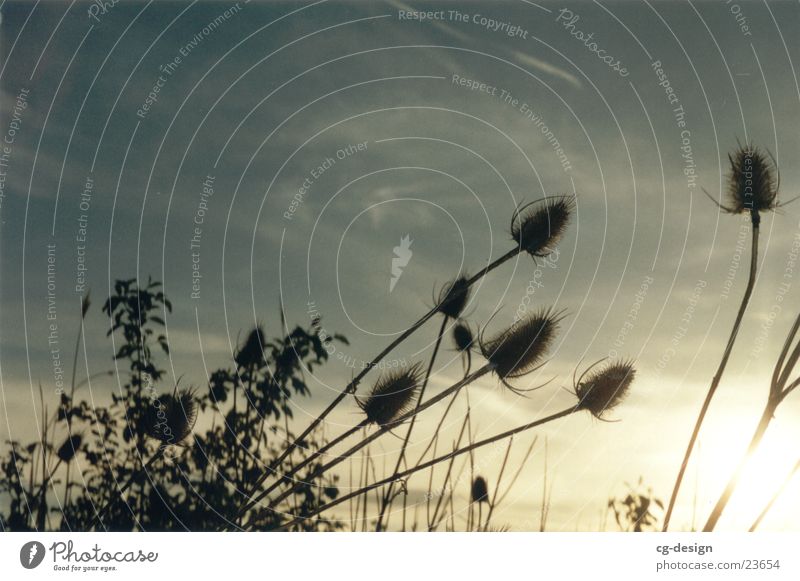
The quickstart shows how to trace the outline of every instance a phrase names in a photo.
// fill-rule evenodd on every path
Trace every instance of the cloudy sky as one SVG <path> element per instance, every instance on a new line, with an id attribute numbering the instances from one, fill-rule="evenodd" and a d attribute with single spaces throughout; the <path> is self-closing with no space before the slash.
<path id="1" fill-rule="evenodd" d="M 6 143 L 0 217 L 0 379 L 3 440 L 33 434 L 33 398 L 40 382 L 55 402 L 48 311 L 48 255 L 54 260 L 58 345 L 71 361 L 82 279 L 96 301 L 86 323 L 86 355 L 78 375 L 109 369 L 112 352 L 99 306 L 116 278 L 161 279 L 175 307 L 167 319 L 170 345 L 169 378 L 204 384 L 207 370 L 227 365 L 240 335 L 257 321 L 279 335 L 281 304 L 288 324 L 309 324 L 311 302 L 328 330 L 344 334 L 351 342 L 313 376 L 313 398 L 297 402 L 296 421 L 305 425 L 354 374 L 350 362 L 367 361 L 432 304 L 432 294 L 460 272 L 473 273 L 511 247 L 508 228 L 515 206 L 547 195 L 577 194 L 577 216 L 548 264 L 521 257 L 490 274 L 476 289 L 467 312 L 473 327 L 489 323 L 490 332 L 511 324 L 516 314 L 549 305 L 568 310 L 548 365 L 519 385 L 551 384 L 523 400 L 486 377 L 469 391 L 480 436 L 487 436 L 571 404 L 572 370 L 608 356 L 633 358 L 639 371 L 630 397 L 607 424 L 579 415 L 518 439 L 511 454 L 514 462 L 538 435 L 533 456 L 495 520 L 521 530 L 538 527 L 546 437 L 551 504 L 549 530 L 601 529 L 606 500 L 641 478 L 666 501 L 700 404 L 721 356 L 747 277 L 750 230 L 746 219 L 721 214 L 702 190 L 717 198 L 724 187 L 728 151 L 748 141 L 769 149 L 781 169 L 781 194 L 785 201 L 800 193 L 800 89 L 794 64 L 800 62 L 798 2 L 408 2 L 321 2 L 298 3 L 121 2 L 103 11 L 86 2 L 0 2 L 2 131 Z M 705 517 L 757 422 L 777 355 L 800 306 L 800 266 L 792 262 L 800 233 L 800 204 L 763 218 L 758 279 L 743 328 L 690 467 L 674 522 L 682 529 Z M 789 398 L 779 411 L 753 469 L 720 526 L 745 529 L 798 459 L 800 403 Z M 798 478 L 763 525 L 766 529 L 796 529 L 800 507 Z M 411 363 L 428 358 L 438 327 L 432 321 L 389 358 Z M 434 368 L 431 388 L 439 391 L 461 377 L 461 360 L 449 346 Z M 411 240 L 409 260 L 392 287 L 392 259 L 404 236 Z M 331 433 L 353 424 L 357 407 L 350 401 L 329 419 Z M 117 381 L 92 383 L 94 397 L 108 398 Z M 482 463 L 491 486 L 499 465 L 488 451 Z M 419 447 L 438 416 L 420 417 Z M 389 437 L 375 452 L 392 454 L 399 442 Z M 431 20 L 410 18 L 416 11 L 434 11 Z M 414 494 L 427 487 L 422 478 L 410 482 Z"/>

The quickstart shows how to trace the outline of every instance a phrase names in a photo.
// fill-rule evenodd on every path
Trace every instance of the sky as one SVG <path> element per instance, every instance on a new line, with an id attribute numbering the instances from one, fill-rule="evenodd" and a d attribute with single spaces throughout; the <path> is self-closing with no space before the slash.
<path id="1" fill-rule="evenodd" d="M 103 10 L 88 2 L 2 2 L 0 92 L 5 159 L 0 214 L 0 431 L 2 439 L 30 437 L 38 384 L 56 401 L 52 349 L 59 348 L 69 373 L 82 293 L 90 288 L 95 305 L 86 322 L 81 376 L 112 368 L 112 348 L 100 306 L 116 278 L 158 279 L 175 306 L 166 319 L 171 352 L 164 392 L 178 379 L 203 386 L 210 371 L 229 364 L 240 337 L 260 321 L 270 334 L 280 335 L 281 308 L 288 324 L 307 325 L 320 313 L 326 330 L 343 334 L 351 341 L 313 373 L 311 398 L 295 401 L 298 428 L 310 421 L 348 381 L 355 370 L 427 310 L 439 289 L 458 274 L 475 272 L 512 247 L 508 226 L 516 206 L 548 195 L 576 195 L 576 214 L 556 253 L 545 261 L 519 256 L 478 283 L 466 312 L 473 328 L 503 329 L 517 317 L 547 306 L 567 311 L 547 366 L 516 383 L 523 388 L 553 381 L 522 399 L 488 376 L 469 388 L 477 435 L 483 438 L 571 404 L 572 373 L 603 357 L 634 359 L 637 373 L 630 396 L 606 424 L 580 414 L 518 438 L 510 455 L 512 467 L 538 438 L 518 481 L 494 518 L 515 530 L 538 530 L 547 444 L 548 530 L 614 529 L 604 516 L 608 497 L 622 495 L 640 479 L 666 502 L 693 424 L 726 342 L 747 280 L 749 221 L 721 213 L 712 200 L 724 195 L 728 152 L 748 141 L 770 150 L 780 170 L 781 200 L 800 194 L 800 86 L 798 82 L 800 7 L 796 2 L 320 2 L 120 2 Z M 679 530 L 698 526 L 713 504 L 759 419 L 774 364 L 800 305 L 800 205 L 791 204 L 762 218 L 757 284 L 737 342 L 699 441 L 673 520 Z M 799 407 L 795 396 L 781 406 L 754 465 L 719 528 L 745 530 L 798 459 Z M 765 530 L 796 530 L 800 508 L 800 478 L 795 479 L 762 525 Z M 388 357 L 386 365 L 428 361 L 439 324 L 432 321 Z M 430 389 L 442 390 L 462 377 L 461 358 L 449 345 L 435 363 Z M 353 423 L 358 408 L 350 400 L 330 417 L 326 429 L 335 434 Z M 477 454 L 491 488 L 500 469 L 495 451 Z M 423 448 L 438 415 L 421 416 L 413 447 Z M 117 381 L 93 381 L 92 396 L 108 400 Z M 388 437 L 375 450 L 389 459 L 400 441 Z M 425 477 L 409 482 L 413 499 L 427 488 Z M 444 429 L 456 432 L 458 414 Z"/>

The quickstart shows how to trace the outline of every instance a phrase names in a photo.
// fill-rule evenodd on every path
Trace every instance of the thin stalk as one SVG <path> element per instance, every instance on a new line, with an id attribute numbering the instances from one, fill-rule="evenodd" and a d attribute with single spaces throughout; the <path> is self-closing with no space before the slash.
<path id="1" fill-rule="evenodd" d="M 405 414 L 392 423 L 382 427 L 345 452 L 328 463 L 320 467 L 307 477 L 306 481 L 311 482 L 381 436 L 410 418 L 453 394 L 457 394 L 462 387 L 474 381 L 491 371 L 492 366 L 488 364 L 422 404 L 416 409 Z M 303 483 L 299 483 L 285 491 L 269 503 L 268 508 L 274 508 L 277 504 L 295 491 Z M 256 504 L 265 496 L 263 492 L 244 509 L 247 510 Z"/>
<path id="2" fill-rule="evenodd" d="M 454 456 L 448 464 L 448 468 L 441 488 L 441 493 L 437 495 L 437 503 L 432 518 L 429 518 L 428 526 L 431 531 L 436 525 L 440 510 L 448 488 L 455 460 Z M 454 444 L 453 450 L 457 450 L 460 445 L 467 426 L 467 418 L 466 415 L 457 439 Z M 432 479 L 429 488 L 429 496 L 432 492 Z M 431 477 L 433 474 L 433 469 L 431 472 Z"/>
<path id="3" fill-rule="evenodd" d="M 162 444 L 146 463 L 140 469 L 133 473 L 122 487 L 118 491 L 114 498 L 110 499 L 100 510 L 96 512 L 94 520 L 102 525 L 102 518 L 109 509 L 120 500 L 129 487 L 133 484 L 134 480 L 143 472 L 146 472 L 151 465 L 160 457 L 161 457 L 166 448 L 166 444 Z"/>
<path id="4" fill-rule="evenodd" d="M 316 427 L 349 395 L 354 393 L 359 383 L 368 372 L 379 363 L 387 355 L 410 336 L 438 312 L 438 305 L 437 304 L 386 347 L 350 381 L 343 391 L 339 393 L 323 412 L 313 420 L 299 436 L 271 463 L 246 495 L 250 497 L 257 490 L 268 476 L 274 473 L 276 469 L 291 452 L 309 436 Z M 464 283 L 465 288 L 469 288 L 480 279 L 521 252 L 521 248 L 517 246 L 483 268 Z M 245 509 L 242 509 L 237 517 L 241 516 Z"/>
<path id="5" fill-rule="evenodd" d="M 684 475 L 686 470 L 702 425 L 711 402 L 716 392 L 724 372 L 738 334 L 745 311 L 747 307 L 755 284 L 758 260 L 758 245 L 760 222 L 757 210 L 754 210 L 751 215 L 752 230 L 751 245 L 751 258 L 749 276 L 747 286 L 743 297 L 719 366 L 713 378 L 696 422 L 677 476 L 664 520 L 663 531 L 667 531 Z"/>
<path id="6" fill-rule="evenodd" d="M 509 439 L 509 443 L 500 469 L 491 499 L 488 502 L 488 511 L 485 523 L 485 528 L 488 528 L 492 515 L 496 506 L 496 501 L 502 480 L 507 464 L 514 439 L 513 437 Z"/>
<path id="7" fill-rule="evenodd" d="M 767 504 L 750 527 L 749 532 L 754 532 L 764 518 L 777 500 L 782 494 L 800 468 L 800 459 L 794 466 L 792 470 L 789 472 L 779 488 L 773 495 Z"/>
<path id="8" fill-rule="evenodd" d="M 75 389 L 76 389 L 76 377 L 78 357 L 83 329 L 84 320 L 81 316 L 78 334 L 76 340 L 74 353 L 69 404 L 71 408 L 73 405 Z M 66 514 L 66 509 L 70 501 L 71 463 L 68 463 L 66 468 L 65 483 L 65 491 L 64 506 L 61 513 Z M 68 431 L 68 437 L 72 438 L 72 426 L 71 409 L 65 410 L 65 415 Z"/>
<path id="9" fill-rule="evenodd" d="M 533 438 L 533 439 L 523 459 L 505 490 L 498 499 L 492 499 L 492 504 L 496 506 L 502 504 L 504 500 L 513 488 L 521 473 L 529 459 L 532 451 L 538 440 L 538 436 Z M 499 488 L 499 481 L 498 486 Z"/>
<path id="10" fill-rule="evenodd" d="M 368 425 L 369 419 L 364 419 L 358 424 L 350 428 L 343 433 L 315 452 L 310 456 L 295 466 L 268 487 L 263 494 L 269 494 L 283 483 L 296 474 L 300 470 L 309 464 L 329 450 L 348 438 L 352 435 Z"/>
<path id="11" fill-rule="evenodd" d="M 444 314 L 441 328 L 438 334 L 425 376 L 422 383 L 416 407 L 418 408 L 423 399 L 425 392 L 446 328 L 449 317 Z M 396 474 L 399 471 L 405 457 L 405 452 L 409 442 L 415 423 L 417 416 L 413 416 L 411 420 L 399 453 L 395 467 L 392 474 Z M 392 497 L 393 485 L 390 485 L 386 490 L 381 501 L 379 513 L 376 528 L 377 533 L 381 531 L 383 518 Z"/>
<path id="12" fill-rule="evenodd" d="M 434 433 L 434 437 L 429 441 L 425 449 L 420 456 L 415 465 L 417 465 L 424 460 L 424 458 L 433 446 L 435 452 L 435 448 L 438 441 L 438 435 L 448 414 L 452 407 L 456 399 L 452 398 L 449 402 L 442 415 Z"/>
<path id="13" fill-rule="evenodd" d="M 746 452 L 740 460 L 726 487 L 719 498 L 706 523 L 703 530 L 705 532 L 712 532 L 728 503 L 738 483 L 745 466 L 759 445 L 764 435 L 773 416 L 777 403 L 771 399 L 765 408 L 758 425 L 752 437 Z"/>
<path id="14" fill-rule="evenodd" d="M 558 419 L 568 416 L 582 410 L 578 405 L 565 409 L 533 422 L 519 426 L 507 431 L 474 443 L 437 458 L 431 460 L 420 465 L 406 470 L 398 474 L 395 479 L 387 478 L 368 485 L 358 490 L 331 501 L 306 516 L 297 518 L 281 527 L 283 529 L 288 528 L 306 519 L 311 518 L 353 497 L 366 493 L 373 489 L 389 483 L 396 479 L 406 478 L 414 473 L 431 467 L 437 464 L 499 441 Z"/>

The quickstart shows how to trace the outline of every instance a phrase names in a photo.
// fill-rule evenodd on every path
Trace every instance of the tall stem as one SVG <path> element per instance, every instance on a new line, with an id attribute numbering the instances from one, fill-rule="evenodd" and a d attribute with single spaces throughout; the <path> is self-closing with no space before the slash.
<path id="1" fill-rule="evenodd" d="M 578 405 L 563 410 L 546 417 L 479 441 L 401 472 L 394 476 L 377 481 L 351 493 L 338 498 L 316 509 L 308 515 L 297 518 L 280 528 L 288 528 L 306 519 L 311 518 L 345 501 L 396 480 L 405 478 L 416 472 L 429 468 L 437 464 L 480 448 L 550 422 L 570 415 L 582 409 Z"/>
<path id="2" fill-rule="evenodd" d="M 422 384 L 417 402 L 416 408 L 418 408 L 423 399 L 428 382 L 444 335 L 449 318 L 446 314 L 443 318 L 442 325 L 438 334 L 425 376 Z M 392 474 L 396 474 L 399 470 L 405 457 L 405 452 L 408 445 L 417 416 L 415 415 L 411 420 L 403 442 L 401 448 L 395 467 Z M 390 502 L 393 486 L 390 484 L 382 498 L 376 529 L 379 532 L 382 528 L 382 524 L 383 518 Z"/>
<path id="3" fill-rule="evenodd" d="M 492 367 L 488 364 L 421 405 L 417 409 L 413 410 L 402 416 L 390 424 L 383 426 L 377 431 L 366 437 L 360 442 L 342 454 L 317 469 L 306 478 L 304 482 L 312 482 L 317 478 L 375 440 L 412 417 L 451 395 L 457 394 L 461 388 L 491 371 Z M 297 484 L 285 491 L 269 503 L 268 508 L 273 508 L 280 502 L 294 492 L 302 484 Z M 244 510 L 248 510 L 253 507 L 266 495 L 262 491 Z"/>
<path id="4" fill-rule="evenodd" d="M 747 307 L 755 284 L 758 258 L 758 244 L 760 220 L 757 210 L 754 210 L 751 215 L 752 230 L 750 271 L 747 286 L 743 297 L 731 332 L 718 368 L 713 378 L 696 422 L 677 476 L 664 521 L 663 531 L 667 531 L 681 485 L 698 436 L 712 399 L 716 392 L 724 372 L 738 334 L 745 311 Z"/>
<path id="5" fill-rule="evenodd" d="M 161 457 L 166 448 L 166 444 L 162 444 L 146 463 L 138 470 L 133 473 L 122 487 L 117 491 L 116 495 L 107 502 L 101 509 L 97 511 L 94 520 L 100 524 L 102 524 L 102 518 L 111 507 L 119 500 L 120 500 L 129 487 L 133 484 L 134 480 L 142 473 L 146 473 L 148 468 L 160 457 Z M 141 521 L 141 517 L 139 517 L 139 522 Z"/>
<path id="6" fill-rule="evenodd" d="M 76 387 L 76 378 L 78 358 L 83 333 L 85 312 L 83 307 L 85 299 L 81 299 L 81 303 L 82 315 L 79 321 L 79 330 L 77 335 L 74 353 L 71 381 L 69 409 L 65 410 L 65 415 L 68 431 L 68 438 L 72 437 L 72 416 L 71 411 L 74 404 L 74 395 Z M 68 463 L 66 469 L 65 482 L 64 505 L 62 509 L 62 521 L 66 519 L 66 510 L 70 501 L 71 463 Z"/>
<path id="7" fill-rule="evenodd" d="M 438 305 L 436 305 L 407 329 L 378 354 L 363 370 L 356 375 L 319 416 L 313 420 L 299 436 L 271 463 L 249 491 L 247 497 L 251 497 L 268 476 L 274 473 L 276 469 L 291 452 L 307 438 L 315 428 L 349 395 L 354 393 L 361 379 L 387 355 L 392 351 L 438 312 Z M 464 287 L 468 288 L 483 277 L 521 252 L 521 247 L 515 247 L 485 267 L 466 281 Z M 242 508 L 237 515 L 237 520 L 246 509 Z M 252 506 L 254 502 L 246 503 Z"/>
<path id="8" fill-rule="evenodd" d="M 746 452 L 740 460 L 734 472 L 731 476 L 726 487 L 719 498 L 706 523 L 703 530 L 705 532 L 712 532 L 726 507 L 737 485 L 747 463 L 759 445 L 764 435 L 773 416 L 777 403 L 774 399 L 770 399 L 762 414 L 761 418 L 748 447 Z"/>
<path id="9" fill-rule="evenodd" d="M 779 488 L 772 496 L 767 504 L 750 527 L 749 532 L 754 532 L 764 518 L 771 509 L 774 504 L 784 491 L 791 481 L 796 473 L 800 470 L 800 461 L 798 461 L 790 472 L 789 472 Z"/>
<path id="10" fill-rule="evenodd" d="M 322 455 L 355 433 L 368 425 L 369 420 L 364 420 L 347 430 L 316 451 L 310 456 L 293 467 L 263 491 L 263 494 L 267 495 L 277 488 L 282 483 L 293 477 L 296 473 Z"/>

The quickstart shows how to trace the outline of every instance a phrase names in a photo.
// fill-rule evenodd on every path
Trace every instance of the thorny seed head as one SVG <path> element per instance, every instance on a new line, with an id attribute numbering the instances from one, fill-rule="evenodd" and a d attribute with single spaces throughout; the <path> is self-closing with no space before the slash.
<path id="1" fill-rule="evenodd" d="M 463 321 L 459 321 L 453 328 L 453 339 L 458 351 L 465 352 L 471 349 L 474 342 L 473 334 L 468 324 Z"/>
<path id="2" fill-rule="evenodd" d="M 616 407 L 626 396 L 635 376 L 635 369 L 632 362 L 627 361 L 609 363 L 603 368 L 593 372 L 585 371 L 586 379 L 583 375 L 574 389 L 579 401 L 578 408 L 587 410 L 600 420 L 603 413 Z"/>
<path id="3" fill-rule="evenodd" d="M 470 289 L 467 276 L 462 276 L 445 285 L 440 292 L 436 307 L 437 311 L 451 318 L 456 319 L 461 315 L 468 301 Z"/>
<path id="4" fill-rule="evenodd" d="M 745 145 L 740 147 L 728 156 L 730 164 L 730 172 L 728 176 L 728 204 L 720 207 L 727 212 L 733 214 L 748 212 L 756 213 L 774 210 L 778 205 L 777 201 L 778 191 L 777 169 L 771 157 L 753 145 Z"/>
<path id="5" fill-rule="evenodd" d="M 79 450 L 83 441 L 83 437 L 79 434 L 74 434 L 69 436 L 58 449 L 56 453 L 57 457 L 62 461 L 66 463 L 71 461 Z"/>
<path id="6" fill-rule="evenodd" d="M 413 409 L 418 395 L 421 377 L 421 364 L 417 363 L 409 367 L 395 370 L 381 376 L 363 402 L 357 398 L 357 402 L 366 415 L 369 422 L 384 426 L 391 424 L 398 418 Z"/>
<path id="7" fill-rule="evenodd" d="M 161 396 L 150 403 L 145 417 L 145 433 L 152 438 L 164 444 L 173 445 L 181 445 L 191 434 L 197 419 L 198 407 L 193 388 L 179 390 L 175 395 L 170 394 Z"/>
<path id="8" fill-rule="evenodd" d="M 488 503 L 489 501 L 487 481 L 481 476 L 477 476 L 472 483 L 471 492 L 471 499 L 473 503 Z"/>
<path id="9" fill-rule="evenodd" d="M 508 329 L 487 341 L 480 340 L 481 352 L 493 367 L 494 372 L 502 379 L 519 377 L 535 369 L 543 359 L 556 335 L 559 323 L 564 315 L 564 311 L 555 312 L 551 309 L 543 309 L 518 321 Z"/>
<path id="10" fill-rule="evenodd" d="M 575 198 L 570 196 L 555 196 L 541 199 L 521 207 L 512 215 L 511 234 L 512 238 L 522 250 L 527 252 L 534 257 L 545 257 L 551 254 L 565 231 L 575 206 Z"/>
<path id="11" fill-rule="evenodd" d="M 260 366 L 264 359 L 263 351 L 265 347 L 264 336 L 264 330 L 259 324 L 252 329 L 243 345 L 239 350 L 235 357 L 236 364 L 241 368 L 247 368 L 251 366 Z"/>

